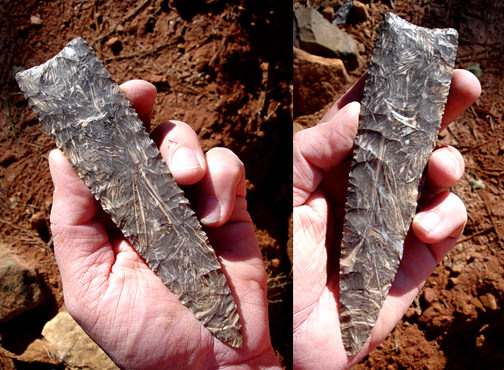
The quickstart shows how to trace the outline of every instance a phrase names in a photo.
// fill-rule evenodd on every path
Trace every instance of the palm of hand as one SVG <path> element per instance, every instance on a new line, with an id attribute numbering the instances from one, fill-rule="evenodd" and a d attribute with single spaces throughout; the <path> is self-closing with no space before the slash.
<path id="1" fill-rule="evenodd" d="M 152 369 L 173 368 L 209 368 L 228 363 L 236 363 L 252 357 L 265 350 L 263 340 L 268 329 L 258 318 L 264 317 L 264 286 L 262 266 L 258 263 L 246 264 L 237 269 L 233 264 L 231 255 L 225 264 L 228 271 L 233 273 L 232 281 L 235 285 L 235 291 L 247 299 L 240 299 L 241 310 L 244 321 L 250 324 L 244 331 L 249 348 L 237 352 L 216 340 L 173 295 L 139 257 L 129 244 L 123 239 L 119 238 L 100 247 L 95 256 L 90 256 L 80 262 L 79 270 L 87 270 L 79 282 L 80 286 L 86 288 L 65 295 L 68 310 L 97 342 L 101 344 L 117 364 L 130 368 Z M 103 231 L 97 229 L 95 239 L 107 238 L 107 235 L 100 235 Z M 254 242 L 254 235 L 250 234 L 248 242 Z M 78 302 L 73 303 L 69 296 L 78 298 Z M 157 348 L 170 350 L 152 351 Z M 258 256 L 248 256 L 253 260 Z"/>
<path id="2" fill-rule="evenodd" d="M 427 186 L 420 201 L 424 209 L 416 215 L 404 246 L 404 255 L 394 281 L 369 339 L 357 355 L 351 359 L 347 357 L 341 340 L 338 304 L 339 300 L 338 261 L 349 165 L 348 157 L 351 152 L 358 122 L 359 104 L 349 102 L 359 99 L 362 93 L 363 79 L 326 114 L 325 123 L 298 133 L 294 140 L 294 349 L 294 361 L 297 368 L 321 369 L 332 368 L 348 368 L 362 359 L 387 336 L 403 315 L 435 266 L 454 244 L 462 232 L 466 218 L 465 208 L 458 198 L 447 191 L 462 175 L 464 166 L 462 157 L 454 148 L 446 147 L 434 152 L 429 162 Z M 455 71 L 442 129 L 476 99 L 480 92 L 479 83 L 469 72 Z M 434 215 L 439 218 L 434 228 L 425 227 L 427 218 Z"/>
<path id="3" fill-rule="evenodd" d="M 218 255 L 238 306 L 241 318 L 244 347 L 237 350 L 220 342 L 187 310 L 148 267 L 132 247 L 102 215 L 95 200 L 60 151 L 53 151 L 50 156 L 50 165 L 55 187 L 51 223 L 55 246 L 55 254 L 62 277 L 66 308 L 83 328 L 109 355 L 119 366 L 130 369 L 215 368 L 228 365 L 240 365 L 252 367 L 262 365 L 275 366 L 276 360 L 269 341 L 266 296 L 266 275 L 250 217 L 246 208 L 243 166 L 232 153 L 223 149 L 214 149 L 207 154 L 203 170 L 195 177 L 199 182 L 196 186 L 201 199 L 207 195 L 221 197 L 221 217 L 210 219 L 208 234 L 211 242 Z M 133 86 L 126 87 L 125 92 L 143 118 L 152 111 L 152 104 L 145 104 L 146 95 L 156 94 L 144 83 L 135 82 Z M 187 140 L 201 152 L 196 136 L 188 126 L 176 123 L 170 134 L 181 142 Z M 186 173 L 176 175 L 186 183 L 197 183 Z M 165 159 L 170 166 L 170 158 Z"/>

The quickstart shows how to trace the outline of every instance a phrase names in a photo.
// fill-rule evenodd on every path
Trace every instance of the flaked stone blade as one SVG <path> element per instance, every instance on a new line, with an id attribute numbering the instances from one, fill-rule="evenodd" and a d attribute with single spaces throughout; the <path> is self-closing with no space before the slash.
<path id="1" fill-rule="evenodd" d="M 155 145 L 144 128 L 134 109 L 91 48 L 82 38 L 75 38 L 61 52 L 47 62 L 16 75 L 16 80 L 45 129 L 68 159 L 78 174 L 129 241 L 168 288 L 216 337 L 234 347 L 242 347 L 241 325 L 235 302 L 215 253 L 182 191 L 174 180 Z"/>
<path id="2" fill-rule="evenodd" d="M 403 245 L 417 207 L 418 189 L 430 155 L 434 147 L 448 96 L 457 47 L 457 32 L 452 29 L 428 29 L 415 26 L 388 12 L 380 26 L 364 89 L 358 133 L 355 144 L 350 174 L 340 260 L 340 319 L 343 342 L 348 355 L 352 356 L 358 352 L 369 336 L 393 281 L 403 254 Z"/>

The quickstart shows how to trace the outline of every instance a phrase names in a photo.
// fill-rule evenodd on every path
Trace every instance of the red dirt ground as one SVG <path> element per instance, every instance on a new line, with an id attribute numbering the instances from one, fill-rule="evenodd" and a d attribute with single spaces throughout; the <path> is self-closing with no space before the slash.
<path id="1" fill-rule="evenodd" d="M 290 263 L 286 251 L 290 210 L 291 113 L 289 84 L 291 80 L 291 4 L 284 1 L 237 1 L 199 0 L 190 9 L 181 1 L 86 1 L 22 2 L 14 0 L 0 2 L 0 191 L 1 202 L 0 237 L 10 250 L 36 269 L 47 288 L 47 298 L 42 306 L 9 323 L 0 324 L 0 345 L 11 352 L 21 354 L 62 304 L 61 283 L 51 248 L 47 221 L 53 197 L 46 156 L 54 145 L 43 132 L 12 79 L 12 66 L 30 67 L 42 63 L 57 52 L 73 37 L 82 36 L 91 42 L 117 81 L 122 82 L 132 78 L 143 78 L 156 84 L 159 92 L 152 126 L 171 118 L 188 121 L 199 134 L 205 150 L 219 144 L 232 148 L 246 164 L 248 181 L 248 200 L 270 278 L 271 324 L 274 346 L 285 367 L 289 367 L 291 352 L 291 314 Z M 461 241 L 440 264 L 407 314 L 387 340 L 355 369 L 504 369 L 504 356 L 500 337 L 504 331 L 504 191 L 504 121 L 503 29 L 501 20 L 504 14 L 500 0 L 394 1 L 394 10 L 378 1 L 363 1 L 369 8 L 370 20 L 343 26 L 360 44 L 362 65 L 350 74 L 354 81 L 364 70 L 371 53 L 377 25 L 383 12 L 391 10 L 417 24 L 433 27 L 455 26 L 460 32 L 461 38 L 456 67 L 464 68 L 480 63 L 483 93 L 478 102 L 439 137 L 439 145 L 454 144 L 463 154 L 467 165 L 466 175 L 453 189 L 468 207 L 469 221 Z M 13 362 L 0 355 L 0 368 L 33 369 L 45 368 L 39 363 Z M 104 44 L 114 37 L 120 38 L 122 49 L 114 51 Z M 296 117 L 297 122 L 316 122 L 321 112 L 308 117 Z M 30 26 L 30 15 L 38 15 L 43 21 L 42 26 Z M 470 180 L 482 180 L 486 189 L 472 190 Z"/>
<path id="2" fill-rule="evenodd" d="M 201 0 L 194 2 L 156 0 L 114 2 L 110 0 L 31 2 L 2 1 L 0 8 L 0 80 L 1 84 L 0 123 L 0 194 L 1 200 L 0 235 L 2 243 L 37 271 L 47 288 L 46 301 L 42 306 L 10 322 L 0 324 L 0 345 L 12 353 L 21 354 L 32 340 L 40 336 L 41 329 L 63 303 L 60 277 L 53 256 L 48 225 L 53 189 L 48 169 L 47 154 L 55 146 L 43 131 L 12 77 L 13 66 L 31 67 L 40 64 L 53 56 L 72 38 L 82 36 L 91 44 L 118 83 L 138 77 L 156 84 L 158 91 L 152 127 L 168 119 L 178 119 L 188 122 L 198 134 L 205 150 L 215 146 L 224 146 L 233 150 L 244 162 L 247 172 L 248 201 L 269 277 L 270 316 L 272 339 L 277 355 L 285 365 L 291 362 L 292 305 L 290 284 L 291 263 L 287 255 L 288 223 L 291 212 L 290 190 L 291 156 L 291 94 L 289 88 L 291 77 L 291 17 L 284 17 L 283 10 L 291 7 L 287 1 L 239 1 Z M 16 369 L 41 368 L 42 364 L 13 361 Z M 3 357 L 0 351 L 0 368 L 11 366 L 13 362 Z M 30 15 L 42 18 L 42 25 L 30 25 Z"/>
<path id="3" fill-rule="evenodd" d="M 334 88 L 341 93 L 351 86 L 367 67 L 376 35 L 376 29 L 384 13 L 391 11 L 416 24 L 428 27 L 455 27 L 460 35 L 456 68 L 467 68 L 479 62 L 482 72 L 480 79 L 483 91 L 479 100 L 440 135 L 438 145 L 453 145 L 463 153 L 466 164 L 466 176 L 452 189 L 464 202 L 468 211 L 469 220 L 462 238 L 429 278 L 422 292 L 393 332 L 383 343 L 354 369 L 369 369 L 504 369 L 504 351 L 501 336 L 504 331 L 504 169 L 504 76 L 502 68 L 504 64 L 504 28 L 503 24 L 504 8 L 501 1 L 494 0 L 432 1 L 393 1 L 394 9 L 390 8 L 388 1 L 363 1 L 369 10 L 369 19 L 363 22 L 355 20 L 342 28 L 349 32 L 358 43 L 361 60 L 360 68 L 350 72 L 351 82 Z M 308 116 L 295 117 L 295 129 L 315 124 L 328 107 Z M 341 4 L 344 1 L 300 1 L 296 3 L 322 10 L 326 5 Z M 481 180 L 486 188 L 473 191 L 470 180 Z"/>

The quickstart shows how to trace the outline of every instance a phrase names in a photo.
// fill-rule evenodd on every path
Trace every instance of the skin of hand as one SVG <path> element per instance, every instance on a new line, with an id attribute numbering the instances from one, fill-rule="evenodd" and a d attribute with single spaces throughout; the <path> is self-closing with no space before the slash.
<path id="1" fill-rule="evenodd" d="M 421 210 L 413 219 L 412 228 L 405 242 L 403 258 L 396 276 L 370 337 L 361 350 L 352 358 L 347 357 L 341 338 L 338 303 L 339 281 L 338 261 L 351 152 L 357 131 L 360 103 L 365 79 L 364 75 L 328 112 L 317 126 L 299 132 L 295 135 L 293 151 L 294 257 L 294 317 L 293 321 L 294 337 L 294 369 L 346 369 L 356 364 L 384 340 L 404 314 L 435 267 L 455 243 L 461 234 L 466 222 L 466 210 L 461 200 L 447 190 L 462 177 L 464 170 L 464 159 L 455 148 L 448 146 L 437 149 L 432 153 L 428 165 L 426 184 L 420 200 Z M 451 87 L 442 123 L 442 130 L 480 96 L 481 88 L 478 79 L 468 71 L 454 70 Z"/>
<path id="2" fill-rule="evenodd" d="M 161 125 L 153 131 L 153 136 L 176 181 L 182 185 L 190 185 L 199 218 L 207 228 L 209 239 L 219 258 L 236 301 L 241 319 L 244 343 L 242 349 L 235 349 L 217 340 L 176 298 L 151 270 L 128 242 L 121 236 L 59 150 L 51 151 L 49 158 L 50 169 L 55 187 L 51 219 L 55 255 L 61 274 L 66 308 L 86 332 L 122 369 L 156 369 L 279 368 L 270 340 L 267 313 L 266 288 L 266 274 L 246 202 L 245 172 L 242 162 L 230 150 L 216 147 L 203 154 L 196 133 L 186 124 L 175 120 Z M 147 82 L 134 79 L 120 86 L 147 127 L 152 113 L 156 92 L 155 87 Z"/>

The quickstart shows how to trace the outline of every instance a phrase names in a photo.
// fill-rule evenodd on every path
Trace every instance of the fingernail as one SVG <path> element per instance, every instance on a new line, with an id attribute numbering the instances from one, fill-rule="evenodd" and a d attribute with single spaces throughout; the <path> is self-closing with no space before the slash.
<path id="1" fill-rule="evenodd" d="M 435 212 L 430 211 L 426 211 L 428 212 L 419 213 L 416 217 L 415 221 L 419 227 L 425 231 L 426 233 L 430 233 L 435 230 L 438 225 L 440 224 L 441 220 L 441 218 L 439 214 Z"/>
<path id="2" fill-rule="evenodd" d="M 179 147 L 174 153 L 172 158 L 172 162 L 170 167 L 172 172 L 178 172 L 187 171 L 192 169 L 201 168 L 201 166 L 199 162 L 196 154 L 193 149 L 186 147 Z"/>
<path id="3" fill-rule="evenodd" d="M 208 197 L 203 203 L 201 209 L 201 216 L 202 214 L 201 222 L 205 224 L 213 224 L 219 222 L 220 218 L 220 205 L 217 199 L 213 197 Z"/>

